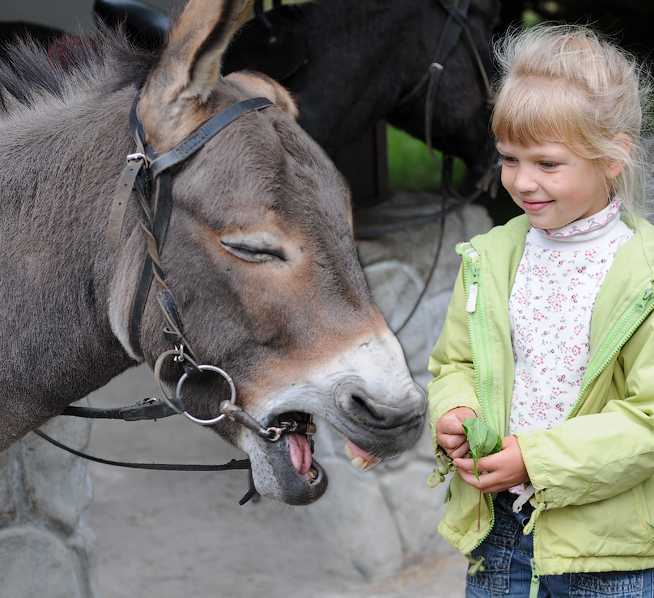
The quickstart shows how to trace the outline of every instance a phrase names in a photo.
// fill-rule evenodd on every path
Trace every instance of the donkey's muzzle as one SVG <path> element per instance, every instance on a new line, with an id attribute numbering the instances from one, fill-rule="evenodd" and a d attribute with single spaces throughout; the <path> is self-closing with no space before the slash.
<path id="1" fill-rule="evenodd" d="M 411 381 L 404 393 L 390 392 L 386 393 L 382 396 L 369 392 L 366 388 L 364 381 L 356 377 L 350 377 L 339 383 L 335 391 L 334 399 L 337 407 L 347 418 L 365 429 L 386 430 L 402 428 L 412 428 L 422 423 L 426 408 L 425 396 L 423 390 Z"/>

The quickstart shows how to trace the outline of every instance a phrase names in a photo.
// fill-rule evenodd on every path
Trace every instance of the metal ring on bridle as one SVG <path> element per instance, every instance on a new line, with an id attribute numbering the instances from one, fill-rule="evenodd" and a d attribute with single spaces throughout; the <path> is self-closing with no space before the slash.
<path id="1" fill-rule="evenodd" d="M 232 378 L 223 370 L 215 366 L 209 365 L 199 365 L 198 368 L 202 371 L 211 371 L 219 374 L 226 380 L 229 385 L 231 393 L 230 402 L 234 405 L 236 397 L 236 389 Z M 182 413 L 192 421 L 201 425 L 212 425 L 222 420 L 225 416 L 224 412 L 212 419 L 203 420 L 193 416 L 186 411 Z M 181 398 L 181 391 L 183 384 L 189 376 L 185 372 L 180 379 L 177 385 L 176 393 L 178 398 Z"/>

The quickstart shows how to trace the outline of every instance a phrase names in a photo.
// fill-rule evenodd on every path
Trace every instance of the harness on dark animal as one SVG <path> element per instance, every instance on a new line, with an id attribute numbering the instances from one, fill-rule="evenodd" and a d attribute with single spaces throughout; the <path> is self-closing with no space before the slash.
<path id="1" fill-rule="evenodd" d="M 483 82 L 486 94 L 486 104 L 489 114 L 494 102 L 490 84 L 481 59 L 467 24 L 467 13 L 472 0 L 459 0 L 456 5 L 450 0 L 438 0 L 448 16 L 433 59 L 425 74 L 412 90 L 399 101 L 397 107 L 407 104 L 418 98 L 425 85 L 427 86 L 425 97 L 425 141 L 432 159 L 437 167 L 441 166 L 434 152 L 432 140 L 432 130 L 434 105 L 446 59 L 457 44 L 462 32 L 467 47 L 476 65 Z M 441 191 L 441 207 L 438 212 L 397 223 L 357 231 L 357 238 L 362 240 L 375 238 L 385 234 L 424 224 L 436 220 L 440 220 L 440 234 L 435 255 L 423 288 L 414 305 L 400 326 L 392 332 L 397 335 L 404 329 L 415 313 L 426 293 L 439 260 L 444 234 L 445 217 L 477 199 L 484 192 L 490 192 L 492 199 L 496 197 L 500 171 L 500 163 L 498 159 L 491 160 L 491 165 L 476 185 L 476 190 L 465 198 L 456 190 L 452 182 L 454 158 L 451 154 L 443 153 Z M 449 198 L 457 199 L 456 203 L 447 208 L 446 203 Z"/>
<path id="2" fill-rule="evenodd" d="M 424 75 L 411 91 L 399 100 L 396 107 L 416 101 L 426 85 L 425 104 L 425 141 L 432 159 L 439 168 L 441 165 L 434 151 L 432 140 L 432 131 L 434 104 L 447 58 L 458 42 L 463 32 L 463 39 L 472 57 L 485 89 L 487 108 L 490 114 L 494 100 L 487 74 L 467 23 L 469 8 L 472 0 L 459 0 L 456 4 L 449 0 L 438 0 L 448 16 L 433 58 Z M 476 185 L 476 189 L 471 195 L 464 197 L 456 189 L 453 184 L 453 171 L 454 157 L 444 151 L 442 165 L 442 191 L 443 204 L 440 212 L 394 224 L 361 230 L 357 232 L 357 239 L 371 239 L 392 232 L 424 224 L 434 220 L 441 219 L 463 206 L 473 202 L 484 192 L 490 192 L 491 197 L 495 198 L 499 182 L 500 166 L 499 160 L 493 159 L 489 168 Z M 445 201 L 453 197 L 458 203 L 445 209 Z"/>
<path id="3" fill-rule="evenodd" d="M 145 136 L 138 112 L 139 93 L 131 107 L 130 126 L 136 145 L 136 152 L 127 155 L 127 164 L 120 177 L 112 206 L 107 233 L 108 252 L 114 252 L 119 245 L 124 216 L 133 190 L 138 198 L 141 210 L 141 226 L 146 236 L 148 253 L 144 261 L 131 311 L 129 335 L 131 347 L 139 357 L 144 358 L 140 340 L 141 322 L 153 279 L 158 283 L 157 299 L 166 323 L 163 332 L 165 338 L 174 348 L 161 354 L 155 364 L 154 373 L 161 386 L 160 371 L 163 362 L 170 357 L 183 366 L 185 371 L 177 385 L 175 398 L 169 398 L 162 386 L 164 400 L 146 399 L 132 406 L 110 409 L 69 406 L 61 414 L 97 419 L 120 419 L 127 421 L 158 419 L 181 413 L 192 421 L 201 425 L 212 425 L 227 417 L 269 441 L 277 442 L 283 434 L 295 432 L 311 437 L 316 429 L 313 422 L 289 420 L 280 423 L 278 427 L 264 427 L 236 404 L 236 390 L 233 380 L 224 370 L 212 365 L 199 365 L 198 359 L 186 337 L 178 308 L 173 295 L 166 283 L 166 275 L 160 258 L 172 207 L 172 177 L 179 166 L 194 154 L 219 132 L 244 114 L 274 105 L 268 98 L 259 97 L 238 102 L 214 116 L 174 149 L 159 157 L 145 141 Z M 219 415 L 211 419 L 199 419 L 189 414 L 183 400 L 182 389 L 187 378 L 207 375 L 203 372 L 213 372 L 223 377 L 229 386 L 231 397 L 221 403 Z M 97 462 L 125 467 L 145 469 L 194 471 L 216 471 L 251 468 L 249 459 L 231 462 L 223 465 L 184 465 L 125 463 L 100 459 L 75 450 L 56 441 L 39 430 L 34 430 L 38 435 L 55 445 L 81 457 Z M 240 504 L 248 501 L 256 492 L 252 487 Z"/>

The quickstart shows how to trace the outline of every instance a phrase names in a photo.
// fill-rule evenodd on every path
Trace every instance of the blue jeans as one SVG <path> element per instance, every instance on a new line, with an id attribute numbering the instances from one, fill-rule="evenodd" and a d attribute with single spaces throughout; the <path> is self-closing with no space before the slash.
<path id="1" fill-rule="evenodd" d="M 506 492 L 498 493 L 495 503 L 495 524 L 491 533 L 481 545 L 471 553 L 474 558 L 484 557 L 484 571 L 479 571 L 473 576 L 467 575 L 466 598 L 529 597 L 532 583 L 533 535 L 524 536 L 523 531 L 534 509 L 527 502 L 520 513 L 513 513 L 512 506 L 516 496 Z M 538 598 L 558 597 L 609 598 L 630 598 L 653 597 L 653 569 L 622 572 L 576 573 L 540 577 Z"/>

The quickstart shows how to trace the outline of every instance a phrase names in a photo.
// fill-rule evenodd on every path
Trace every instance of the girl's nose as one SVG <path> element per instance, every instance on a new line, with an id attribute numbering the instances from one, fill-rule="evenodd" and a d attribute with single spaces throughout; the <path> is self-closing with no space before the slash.
<path id="1" fill-rule="evenodd" d="M 529 169 L 519 166 L 515 172 L 514 186 L 517 191 L 521 193 L 528 193 L 535 192 L 538 188 L 538 183 L 532 175 Z"/>

